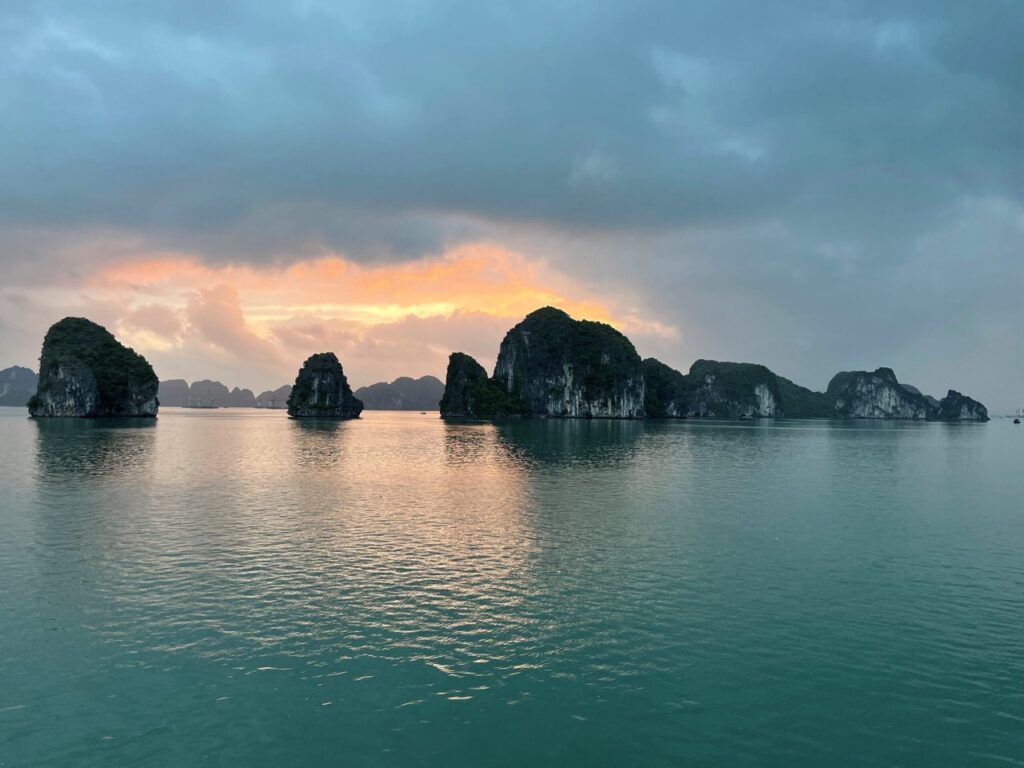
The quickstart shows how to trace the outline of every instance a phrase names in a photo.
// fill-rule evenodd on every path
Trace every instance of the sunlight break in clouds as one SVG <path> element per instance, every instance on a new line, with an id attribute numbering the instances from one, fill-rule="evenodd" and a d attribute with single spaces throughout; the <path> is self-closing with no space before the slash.
<path id="1" fill-rule="evenodd" d="M 461 246 L 439 256 L 409 263 L 369 266 L 356 263 L 334 253 L 281 266 L 210 265 L 184 252 L 125 255 L 98 269 L 76 291 L 79 300 L 98 310 L 119 337 L 152 359 L 161 378 L 221 377 L 229 386 L 270 387 L 290 380 L 303 359 L 314 351 L 337 351 L 355 384 L 428 373 L 442 377 L 449 352 L 464 349 L 490 365 L 504 332 L 530 311 L 544 305 L 558 305 L 576 317 L 609 322 L 632 334 L 673 338 L 676 330 L 589 295 L 581 285 L 540 262 L 489 242 Z"/>

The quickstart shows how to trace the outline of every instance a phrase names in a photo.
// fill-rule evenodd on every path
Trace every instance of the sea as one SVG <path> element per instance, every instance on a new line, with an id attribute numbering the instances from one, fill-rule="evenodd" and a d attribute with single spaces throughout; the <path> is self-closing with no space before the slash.
<path id="1" fill-rule="evenodd" d="M 289 420 L 282 411 L 162 409 L 156 421 L 29 420 L 22 408 L 0 410 L 0 766 L 1024 766 L 1024 428 L 1005 420 L 957 424 L 867 421 L 644 421 L 518 420 L 501 423 L 446 423 L 435 413 L 367 412 L 356 421 Z"/>

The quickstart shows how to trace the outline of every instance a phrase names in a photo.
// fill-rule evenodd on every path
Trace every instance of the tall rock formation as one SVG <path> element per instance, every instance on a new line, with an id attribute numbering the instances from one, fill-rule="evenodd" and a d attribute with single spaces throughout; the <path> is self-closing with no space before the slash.
<path id="1" fill-rule="evenodd" d="M 625 336 L 610 326 L 599 322 L 574 320 L 562 310 L 546 307 L 533 312 L 508 332 L 501 344 L 493 378 L 511 398 L 521 401 L 527 414 L 558 417 L 609 418 L 642 418 L 644 414 L 644 373 L 641 358 Z"/>
<path id="2" fill-rule="evenodd" d="M 152 368 L 145 358 L 119 343 L 105 328 L 86 319 L 68 317 L 51 326 L 44 340 L 40 362 L 40 371 L 37 391 L 28 404 L 30 415 L 37 417 L 69 416 L 78 417 L 128 416 L 135 417 L 154 417 L 158 409 L 158 380 Z"/>
<path id="3" fill-rule="evenodd" d="M 783 415 L 782 399 L 778 377 L 763 365 L 698 360 L 691 367 L 689 374 L 685 375 L 650 357 L 644 361 L 646 384 L 646 412 L 649 417 L 710 417 L 727 418 L 778 417 Z"/>
<path id="4" fill-rule="evenodd" d="M 484 368 L 471 356 L 457 352 L 450 355 L 443 395 L 439 403 L 441 417 L 472 418 L 494 418 L 521 414 L 524 410 L 523 405 L 509 396 L 499 384 L 488 377 Z"/>
<path id="5" fill-rule="evenodd" d="M 933 416 L 933 409 L 924 396 L 900 385 L 892 368 L 881 367 L 872 372 L 863 371 L 841 372 L 831 379 L 826 393 L 833 402 L 834 415 L 838 417 L 878 419 L 884 418 L 909 419 L 926 419 Z"/>
<path id="6" fill-rule="evenodd" d="M 961 420 L 972 421 L 988 421 L 989 417 L 986 407 L 979 402 L 960 393 L 955 390 L 949 390 L 946 397 L 940 401 L 936 410 L 936 418 L 945 421 L 957 421 Z"/>
<path id="7" fill-rule="evenodd" d="M 288 399 L 288 415 L 292 417 L 324 417 L 348 419 L 359 417 L 363 409 L 363 403 L 354 396 L 338 359 L 334 353 L 327 352 L 312 355 L 305 362 L 299 372 Z"/>
<path id="8" fill-rule="evenodd" d="M 692 365 L 688 376 L 690 384 L 689 415 L 732 418 L 747 417 L 771 417 L 782 416 L 781 398 L 776 376 L 764 365 L 721 362 L 709 360 L 698 360 Z"/>

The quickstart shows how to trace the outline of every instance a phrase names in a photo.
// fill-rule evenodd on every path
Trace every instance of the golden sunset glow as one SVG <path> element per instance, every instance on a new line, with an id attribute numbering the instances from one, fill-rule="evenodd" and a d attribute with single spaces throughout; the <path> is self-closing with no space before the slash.
<path id="1" fill-rule="evenodd" d="M 314 351 L 336 351 L 357 383 L 402 375 L 443 374 L 448 354 L 457 350 L 474 353 L 486 364 L 492 361 L 504 332 L 529 312 L 545 305 L 559 306 L 575 317 L 609 322 L 630 335 L 675 338 L 677 330 L 633 313 L 629 308 L 588 293 L 585 285 L 562 274 L 544 260 L 527 256 L 491 242 L 463 245 L 433 257 L 398 263 L 364 264 L 332 251 L 309 259 L 269 263 L 219 264 L 186 252 L 153 251 L 127 242 L 109 246 L 110 256 L 79 284 L 47 294 L 61 303 L 47 312 L 87 314 L 107 322 L 122 340 L 155 359 L 162 378 L 216 375 L 242 378 L 248 370 L 268 385 L 288 381 L 303 358 Z M 102 244 L 86 244 L 90 251 L 102 250 Z"/>
<path id="2" fill-rule="evenodd" d="M 268 332 L 273 323 L 301 315 L 371 324 L 393 322 L 408 317 L 450 316 L 457 311 L 476 312 L 499 317 L 517 317 L 546 304 L 558 304 L 574 315 L 614 323 L 611 313 L 600 301 L 584 297 L 565 279 L 539 262 L 532 262 L 515 253 L 494 245 L 467 245 L 434 259 L 396 265 L 363 266 L 333 255 L 280 267 L 209 266 L 189 256 L 165 257 L 118 262 L 100 271 L 90 282 L 97 288 L 130 288 L 139 296 L 159 297 L 171 305 L 184 305 L 183 297 L 188 291 L 227 283 L 240 293 L 247 323 Z"/>

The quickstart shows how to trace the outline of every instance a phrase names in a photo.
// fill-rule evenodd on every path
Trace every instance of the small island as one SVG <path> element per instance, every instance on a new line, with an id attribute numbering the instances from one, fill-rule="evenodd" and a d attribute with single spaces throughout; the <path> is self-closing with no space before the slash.
<path id="1" fill-rule="evenodd" d="M 27 404 L 32 417 L 156 417 L 158 408 L 158 378 L 145 358 L 122 344 L 105 328 L 85 318 L 67 317 L 51 326 L 44 339 L 41 355 L 37 389 Z"/>
<path id="2" fill-rule="evenodd" d="M 316 417 L 342 419 L 353 419 L 359 417 L 363 409 L 363 402 L 355 397 L 345 375 L 341 363 L 333 352 L 313 354 L 304 363 L 298 374 L 287 401 L 287 412 L 290 417 L 297 418 Z"/>

